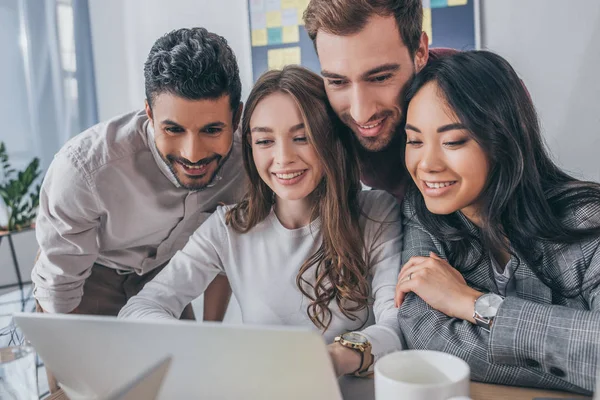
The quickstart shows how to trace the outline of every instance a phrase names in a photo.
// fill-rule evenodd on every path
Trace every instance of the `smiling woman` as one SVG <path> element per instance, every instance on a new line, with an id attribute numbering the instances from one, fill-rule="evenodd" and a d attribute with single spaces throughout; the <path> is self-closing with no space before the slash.
<path id="1" fill-rule="evenodd" d="M 399 270 L 401 237 L 400 210 L 394 198 L 385 192 L 373 191 L 362 192 L 352 136 L 329 105 L 321 77 L 301 67 L 289 66 L 280 71 L 268 71 L 257 82 L 249 96 L 242 124 L 242 147 L 245 170 L 249 180 L 248 191 L 239 204 L 219 208 L 194 234 L 185 248 L 174 257 L 166 268 L 121 310 L 120 317 L 147 318 L 175 318 L 181 311 L 181 305 L 202 294 L 208 284 L 219 274 L 226 274 L 241 308 L 244 323 L 306 326 L 323 331 L 337 374 L 366 374 L 376 357 L 401 348 L 393 300 L 395 281 Z"/>

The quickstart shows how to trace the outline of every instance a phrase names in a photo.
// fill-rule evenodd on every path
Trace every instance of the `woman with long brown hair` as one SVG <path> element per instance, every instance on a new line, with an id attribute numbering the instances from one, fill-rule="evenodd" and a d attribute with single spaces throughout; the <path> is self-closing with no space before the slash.
<path id="1" fill-rule="evenodd" d="M 237 205 L 220 207 L 194 234 L 183 250 L 177 253 L 165 269 L 121 310 L 120 317 L 147 318 L 177 318 L 186 304 L 203 293 L 208 284 L 219 274 L 226 274 L 241 308 L 244 322 L 258 324 L 312 326 L 322 331 L 338 374 L 366 374 L 376 356 L 401 348 L 393 296 L 400 263 L 401 237 L 400 210 L 393 197 L 382 191 L 361 191 L 358 166 L 351 136 L 328 104 L 322 78 L 299 66 L 289 66 L 280 71 L 268 71 L 258 81 L 249 96 L 243 119 L 242 138 L 244 164 L 249 180 L 247 195 Z"/>

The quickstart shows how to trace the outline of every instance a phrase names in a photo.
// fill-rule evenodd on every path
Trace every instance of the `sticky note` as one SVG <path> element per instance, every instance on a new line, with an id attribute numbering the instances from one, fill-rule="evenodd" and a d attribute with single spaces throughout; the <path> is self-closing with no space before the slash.
<path id="1" fill-rule="evenodd" d="M 266 16 L 264 12 L 260 12 L 262 13 L 252 13 L 250 14 L 251 20 L 251 28 L 252 30 L 266 28 Z"/>
<path id="2" fill-rule="evenodd" d="M 274 28 L 267 28 L 268 45 L 282 44 L 283 42 L 283 38 L 282 29 L 281 27 L 278 27 Z"/>
<path id="3" fill-rule="evenodd" d="M 250 3 L 250 13 L 260 13 L 264 12 L 264 0 L 251 0 Z"/>
<path id="4" fill-rule="evenodd" d="M 443 8 L 448 6 L 448 0 L 430 0 L 431 6 L 431 8 Z"/>
<path id="5" fill-rule="evenodd" d="M 432 26 L 432 17 L 431 10 L 432 9 L 428 8 L 427 9 L 423 9 L 423 25 L 422 27 L 423 31 L 427 33 L 429 40 L 429 45 L 431 45 L 433 41 Z"/>
<path id="6" fill-rule="evenodd" d="M 262 28 L 264 29 L 260 29 L 252 30 L 252 46 L 263 46 L 267 45 L 267 28 Z"/>
<path id="7" fill-rule="evenodd" d="M 272 11 L 266 13 L 266 24 L 267 28 L 276 27 L 278 27 L 282 26 L 282 22 L 281 13 L 280 11 Z"/>
<path id="8" fill-rule="evenodd" d="M 283 50 L 285 49 L 275 49 L 271 50 L 268 50 L 267 56 L 268 60 L 268 66 L 269 70 L 276 69 L 282 69 L 284 65 L 283 56 Z"/>
<path id="9" fill-rule="evenodd" d="M 289 9 L 282 10 L 282 26 L 297 26 L 298 24 L 298 12 L 296 8 L 291 9 L 293 8 Z"/>
<path id="10" fill-rule="evenodd" d="M 468 1 L 469 0 L 448 0 L 448 6 L 462 6 L 467 5 Z"/>
<path id="11" fill-rule="evenodd" d="M 303 16 L 304 12 L 306 9 L 308 5 L 310 0 L 297 0 L 298 6 L 297 5 L 298 17 L 298 24 L 300 25 L 304 25 Z"/>
<path id="12" fill-rule="evenodd" d="M 284 26 L 283 29 L 283 43 L 295 43 L 299 42 L 299 29 L 297 25 L 293 26 Z"/>
<path id="13" fill-rule="evenodd" d="M 301 56 L 300 47 L 289 47 L 291 48 L 286 48 L 282 49 L 283 51 L 283 59 L 284 65 L 300 64 L 301 62 Z"/>
<path id="14" fill-rule="evenodd" d="M 296 8 L 297 6 L 297 0 L 281 0 L 281 8 L 283 9 Z"/>
<path id="15" fill-rule="evenodd" d="M 269 12 L 272 11 L 276 11 L 280 10 L 281 6 L 281 4 L 280 0 L 264 0 L 265 2 L 264 7 L 265 11 Z"/>

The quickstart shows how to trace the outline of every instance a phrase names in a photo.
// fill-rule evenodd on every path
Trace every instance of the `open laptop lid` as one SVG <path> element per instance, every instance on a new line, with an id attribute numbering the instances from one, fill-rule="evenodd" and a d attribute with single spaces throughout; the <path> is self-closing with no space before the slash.
<path id="1" fill-rule="evenodd" d="M 166 321 L 150 321 L 118 320 L 112 317 L 55 314 L 15 313 L 15 321 L 72 400 L 84 398 L 106 398 L 135 379 L 141 372 L 168 356 L 172 356 L 172 363 L 158 396 L 159 400 L 198 398 L 209 399 L 267 399 L 330 400 L 341 399 L 340 389 L 323 339 L 319 332 L 305 328 L 254 326 L 230 326 L 222 324 L 170 320 Z"/>
<path id="2" fill-rule="evenodd" d="M 149 400 L 153 400 L 157 398 L 162 382 L 170 367 L 172 358 L 171 357 L 167 357 L 145 371 L 124 387 L 115 391 L 116 392 L 105 399 L 106 400 L 138 400 L 142 399 Z"/>

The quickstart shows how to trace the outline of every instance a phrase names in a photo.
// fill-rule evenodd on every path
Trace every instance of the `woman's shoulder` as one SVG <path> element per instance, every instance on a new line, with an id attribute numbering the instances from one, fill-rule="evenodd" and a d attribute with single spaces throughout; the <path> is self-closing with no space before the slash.
<path id="1" fill-rule="evenodd" d="M 600 227 L 600 202 L 589 202 L 587 203 L 573 206 L 565 218 L 564 222 L 570 226 L 578 228 L 591 228 Z"/>

